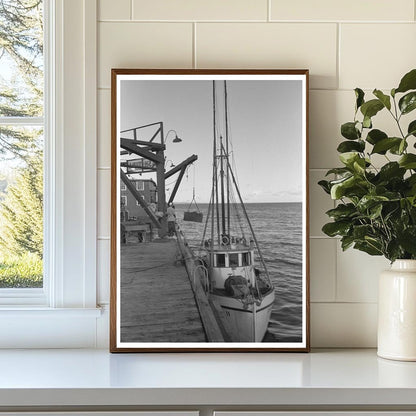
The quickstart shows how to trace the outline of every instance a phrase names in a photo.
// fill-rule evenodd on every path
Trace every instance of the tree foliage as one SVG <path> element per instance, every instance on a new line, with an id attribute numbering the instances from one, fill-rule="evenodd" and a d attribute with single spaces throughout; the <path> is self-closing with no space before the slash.
<path id="1" fill-rule="evenodd" d="M 0 72 L 0 116 L 21 117 L 41 116 L 43 112 L 43 31 L 42 0 L 0 0 L 0 62 L 3 68 Z M 19 158 L 26 161 L 31 158 L 31 154 L 39 149 L 39 143 L 35 140 L 37 135 L 24 135 L 19 130 L 6 126 L 0 126 L 0 154 L 7 158 Z"/>
<path id="2" fill-rule="evenodd" d="M 407 128 L 403 128 L 403 117 L 416 109 L 416 68 L 402 78 L 397 88 L 392 89 L 389 96 L 376 89 L 372 92 L 375 97 L 365 102 L 365 93 L 359 88 L 355 89 L 356 96 L 354 120 L 343 124 L 341 128 L 341 134 L 345 140 L 338 145 L 339 158 L 344 166 L 328 170 L 327 176 L 332 174 L 337 177 L 332 180 L 323 180 L 318 183 L 338 204 L 335 208 L 326 212 L 334 221 L 324 225 L 322 231 L 330 237 L 340 236 L 343 250 L 352 247 L 372 255 L 383 255 L 392 262 L 398 259 L 416 259 L 416 155 L 410 146 L 416 147 L 414 140 L 416 133 L 416 120 L 406 122 Z M 381 111 L 387 111 L 394 120 L 397 128 L 396 132 L 389 134 L 374 127 L 373 118 Z M 377 168 L 374 159 L 381 156 L 387 161 L 384 165 Z"/>
<path id="3" fill-rule="evenodd" d="M 0 204 L 0 246 L 3 253 L 10 255 L 22 255 L 28 252 L 37 254 L 41 259 L 43 255 L 43 188 L 42 161 L 39 157 L 35 157 L 27 167 L 20 169 L 14 184 L 8 186 L 4 200 Z"/>
<path id="4" fill-rule="evenodd" d="M 16 264 L 21 263 L 18 267 L 12 266 L 13 273 L 21 273 L 16 271 L 25 269 L 26 261 L 31 255 L 41 259 L 43 255 L 43 133 L 36 128 L 14 126 L 12 121 L 9 126 L 5 125 L 0 126 L 0 162 L 10 160 L 8 167 L 13 166 L 16 170 L 14 183 L 9 183 L 0 205 L 0 252 L 3 258 L 8 255 Z M 43 116 L 43 19 L 42 0 L 0 0 L 0 117 L 39 117 Z M 38 269 L 35 273 L 37 286 L 41 280 Z M 12 275 L 9 284 L 15 284 L 17 277 Z M 4 281 L 3 274 L 0 280 Z M 18 282 L 19 287 L 23 284 Z"/>

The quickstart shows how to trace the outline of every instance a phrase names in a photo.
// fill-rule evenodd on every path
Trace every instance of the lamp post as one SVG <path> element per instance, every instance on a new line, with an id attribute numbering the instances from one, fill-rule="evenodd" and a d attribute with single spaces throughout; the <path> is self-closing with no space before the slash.
<path id="1" fill-rule="evenodd" d="M 170 133 L 174 133 L 175 136 L 172 141 L 174 143 L 178 143 L 183 141 L 178 137 L 176 130 L 172 129 L 168 130 L 166 134 L 163 134 L 163 121 L 160 125 L 160 130 L 161 144 L 164 145 L 164 148 L 157 151 L 156 154 L 160 156 L 164 161 L 163 165 L 162 163 L 157 164 L 157 171 L 156 171 L 158 191 L 158 211 L 162 212 L 163 216 L 160 221 L 161 225 L 160 233 L 160 237 L 164 237 L 167 233 L 167 223 L 166 214 L 167 210 L 166 201 L 165 176 L 165 172 L 166 158 L 164 154 L 164 149 Z M 171 161 L 171 162 L 173 166 L 173 162 Z"/>
<path id="2" fill-rule="evenodd" d="M 175 134 L 175 138 L 173 139 L 173 143 L 177 143 L 182 142 L 182 139 L 178 137 L 176 130 L 172 129 L 170 129 L 166 134 L 163 140 L 162 144 L 165 144 L 170 133 L 173 132 Z"/>

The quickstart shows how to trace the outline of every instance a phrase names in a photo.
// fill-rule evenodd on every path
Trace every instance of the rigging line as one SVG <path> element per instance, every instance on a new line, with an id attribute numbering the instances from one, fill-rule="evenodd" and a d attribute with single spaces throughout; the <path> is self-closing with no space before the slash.
<path id="1" fill-rule="evenodd" d="M 215 202 L 215 192 L 216 170 L 216 112 L 215 89 L 215 81 L 213 81 L 213 136 L 214 134 L 213 143 L 213 177 L 212 200 L 212 205 L 211 228 L 211 252 L 213 252 L 214 242 L 214 226 L 215 220 L 214 216 L 215 214 L 214 210 Z M 213 262 L 213 259 L 210 260 Z"/>
<path id="2" fill-rule="evenodd" d="M 211 205 L 213 202 L 214 191 L 212 188 L 211 196 L 208 207 L 207 217 L 205 223 L 203 234 L 201 242 L 201 247 L 205 246 L 205 239 L 207 228 L 209 222 L 210 216 L 210 209 Z"/>
<path id="3" fill-rule="evenodd" d="M 229 155 L 229 135 L 228 112 L 228 104 L 227 87 L 227 83 L 224 79 L 224 94 L 225 116 L 225 123 L 226 145 L 226 157 L 228 161 Z M 230 232 L 230 197 L 229 193 L 230 193 L 229 173 L 227 168 L 226 174 L 227 196 L 227 226 L 228 230 L 227 233 L 229 236 Z"/>
<path id="4" fill-rule="evenodd" d="M 234 174 L 231 168 L 231 166 L 229 166 L 232 179 L 236 187 L 236 189 L 241 205 L 243 211 L 250 229 L 253 238 L 258 251 L 259 256 L 267 277 L 270 283 L 271 283 L 270 276 L 263 256 L 261 251 L 250 220 L 247 213 L 244 202 L 243 201 L 235 180 Z"/>

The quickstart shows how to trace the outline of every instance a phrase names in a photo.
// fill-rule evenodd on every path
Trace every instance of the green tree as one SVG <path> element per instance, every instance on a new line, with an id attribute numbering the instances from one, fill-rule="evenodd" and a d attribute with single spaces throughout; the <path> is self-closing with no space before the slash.
<path id="1" fill-rule="evenodd" d="M 9 117 L 27 117 L 42 116 L 43 112 L 43 13 L 41 0 L 0 0 L 0 61 L 2 69 L 0 71 L 0 116 Z M 9 126 L 0 126 L 0 154 L 5 158 L 19 158 L 27 162 L 31 158 L 33 153 L 39 151 L 40 144 L 36 136 Z"/>
<path id="2" fill-rule="evenodd" d="M 5 198 L 0 204 L 0 246 L 3 253 L 10 255 L 22 255 L 27 252 L 36 253 L 41 259 L 43 255 L 43 191 L 42 160 L 36 156 L 30 162 L 27 167 L 20 169 L 18 175 L 14 184 L 9 185 Z"/>
<path id="3" fill-rule="evenodd" d="M 39 287 L 42 283 L 42 266 L 43 248 L 43 134 L 36 128 L 17 126 L 12 123 L 0 126 L 0 167 L 3 161 L 9 161 L 7 166 L 16 168 L 15 180 L 8 185 L 0 203 L 0 287 Z M 31 117 L 43 117 L 43 79 L 44 75 L 43 50 L 43 0 L 0 0 L 0 117 L 20 117 L 27 118 L 29 126 Z"/>

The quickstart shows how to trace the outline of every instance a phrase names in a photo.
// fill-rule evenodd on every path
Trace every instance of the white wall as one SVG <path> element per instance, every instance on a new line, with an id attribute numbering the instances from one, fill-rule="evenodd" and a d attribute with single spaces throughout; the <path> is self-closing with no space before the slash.
<path id="1" fill-rule="evenodd" d="M 311 334 L 313 347 L 371 347 L 376 345 L 377 279 L 380 270 L 388 266 L 389 262 L 353 251 L 341 252 L 338 241 L 325 237 L 320 230 L 326 220 L 324 212 L 334 205 L 315 183 L 324 176 L 325 170 L 337 164 L 337 146 L 340 124 L 354 118 L 354 88 L 358 86 L 371 93 L 374 88 L 390 90 L 409 69 L 416 67 L 416 47 L 415 0 L 151 0 L 99 0 L 98 21 L 98 101 L 99 116 L 98 167 L 98 297 L 101 304 L 108 304 L 109 297 L 110 227 L 110 71 L 111 67 L 175 68 L 310 68 L 310 133 L 311 287 Z M 390 122 L 382 117 L 380 123 L 384 127 Z"/>

